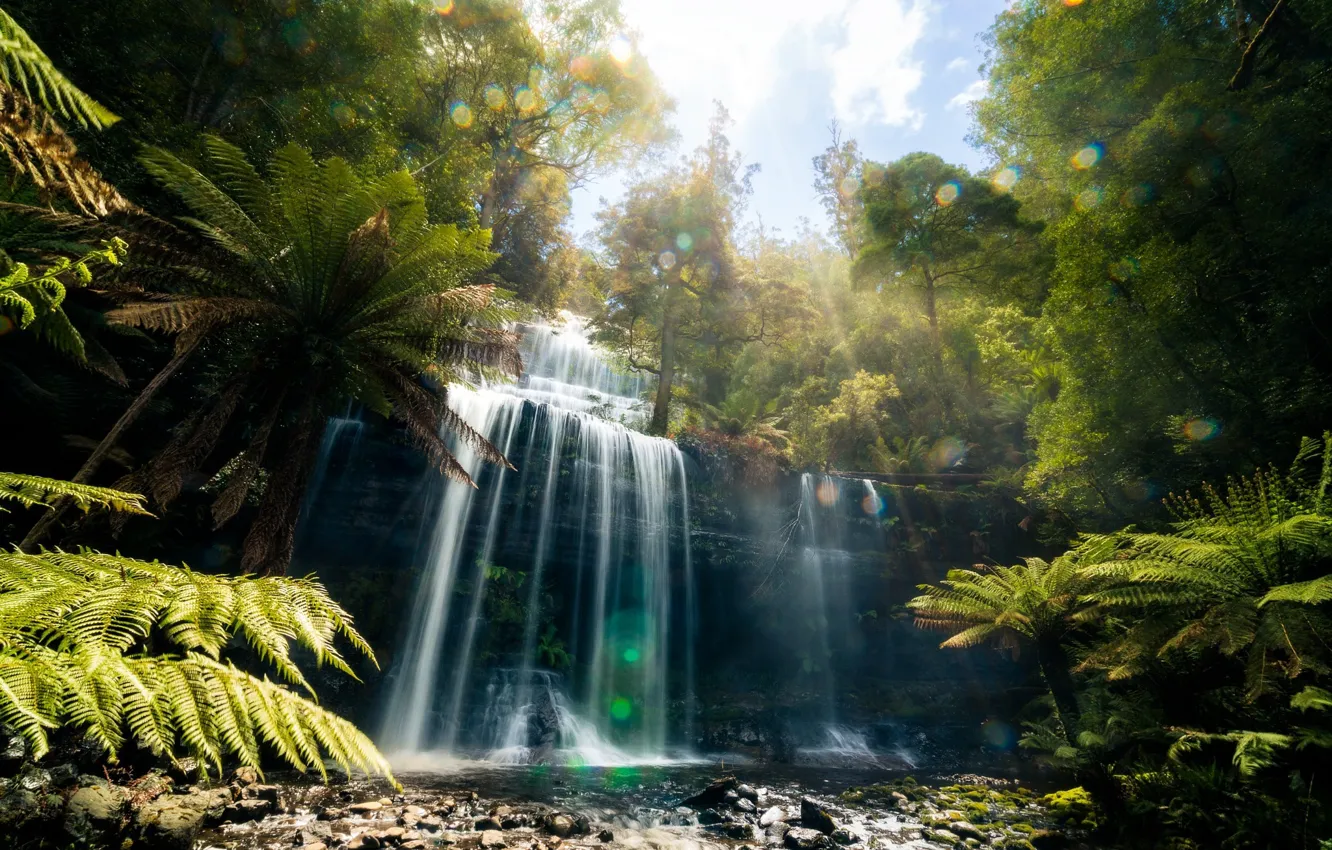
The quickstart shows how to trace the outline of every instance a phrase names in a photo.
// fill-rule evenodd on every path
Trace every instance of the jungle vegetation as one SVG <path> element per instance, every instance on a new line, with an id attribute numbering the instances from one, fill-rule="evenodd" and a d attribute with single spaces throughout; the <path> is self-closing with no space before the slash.
<path id="1" fill-rule="evenodd" d="M 615 0 L 556 0 L 531 9 L 509 0 L 331 2 L 177 4 L 168 0 L 3 0 L 0 75 L 0 424 L 5 435 L 0 616 L 4 720 L 38 743 L 54 724 L 74 724 L 113 753 L 125 741 L 218 764 L 224 756 L 257 763 L 263 748 L 296 765 L 319 766 L 313 745 L 345 764 L 383 768 L 367 741 L 312 708 L 302 728 L 210 698 L 225 682 L 260 687 L 220 655 L 227 638 L 242 633 L 298 688 L 287 641 L 327 654 L 335 631 L 358 641 L 349 619 L 318 587 L 282 578 L 323 423 L 349 401 L 394 420 L 442 473 L 463 476 L 440 433 L 461 434 L 497 464 L 505 459 L 449 410 L 448 383 L 520 371 L 510 320 L 564 308 L 586 316 L 623 366 L 658 378 L 641 428 L 682 439 L 699 437 L 756 467 L 898 474 L 972 473 L 1023 505 L 1045 552 L 1022 563 L 958 571 L 911 603 L 921 626 L 946 630 L 949 648 L 992 646 L 1034 659 L 1050 699 L 1032 709 L 1023 744 L 1082 779 L 1103 811 L 1097 835 L 1132 847 L 1138 835 L 1171 847 L 1313 846 L 1332 835 L 1318 767 L 1327 756 L 1332 548 L 1328 502 L 1332 413 L 1332 144 L 1332 6 L 1312 0 L 1018 0 L 986 33 L 988 93 L 974 105 L 973 141 L 990 163 L 975 173 L 923 151 L 888 161 L 833 128 L 826 151 L 811 151 L 811 181 L 828 219 L 782 235 L 753 224 L 752 164 L 730 144 L 724 104 L 699 149 L 669 157 L 671 104 L 642 58 L 615 59 L 607 44 L 624 26 Z M 143 594 L 116 611 L 117 634 L 45 630 L 73 580 L 192 587 L 229 612 L 220 632 L 176 600 Z M 568 227 L 570 190 L 606 169 L 633 164 L 636 178 L 581 245 Z M 243 537 L 227 570 L 253 577 L 212 578 L 147 560 L 218 528 Z M 322 612 L 318 632 L 297 634 L 241 613 L 243 599 L 299 592 Z M 98 673 L 154 683 L 141 706 L 87 701 L 89 653 L 114 660 Z M 206 722 L 189 730 L 171 720 L 189 700 Z M 95 554 L 134 540 L 140 560 Z"/>

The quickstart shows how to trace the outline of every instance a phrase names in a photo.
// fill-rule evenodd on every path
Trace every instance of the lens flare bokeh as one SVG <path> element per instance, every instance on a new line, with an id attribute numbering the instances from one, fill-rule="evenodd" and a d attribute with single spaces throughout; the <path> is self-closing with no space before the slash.
<path id="1" fill-rule="evenodd" d="M 931 467 L 938 471 L 942 471 L 955 467 L 965 458 L 966 447 L 962 440 L 956 437 L 949 436 L 941 438 L 937 441 L 930 451 L 928 457 Z"/>
<path id="2" fill-rule="evenodd" d="M 991 179 L 992 185 L 998 190 L 1004 192 L 1011 191 L 1016 184 L 1021 174 L 1021 169 L 1017 166 L 1009 166 L 998 171 Z"/>
<path id="3" fill-rule="evenodd" d="M 816 497 L 821 505 L 826 506 L 831 506 L 837 503 L 839 494 L 837 485 L 831 481 L 824 481 L 817 486 L 816 491 Z"/>
<path id="4" fill-rule="evenodd" d="M 1087 211 L 1098 207 L 1102 202 L 1104 195 L 1103 190 L 1097 187 L 1092 187 L 1081 192 L 1074 198 L 1074 207 L 1080 211 Z"/>
<path id="5" fill-rule="evenodd" d="M 675 242 L 677 247 L 681 252 L 688 253 L 693 248 L 693 238 L 688 232 L 682 232 L 677 235 Z"/>
<path id="6" fill-rule="evenodd" d="M 460 101 L 454 103 L 450 110 L 450 115 L 454 123 L 461 128 L 467 128 L 471 126 L 473 122 L 473 115 L 471 110 L 466 103 Z"/>
<path id="7" fill-rule="evenodd" d="M 1218 436 L 1221 431 L 1221 425 L 1217 420 L 1211 417 L 1198 417 L 1187 420 L 1183 425 L 1182 430 L 1185 438 L 1195 442 L 1206 442 Z"/>
<path id="8" fill-rule="evenodd" d="M 676 265 L 676 255 L 671 251 L 667 250 L 660 253 L 657 259 L 659 267 L 665 270 L 670 270 Z"/>
<path id="9" fill-rule="evenodd" d="M 936 202 L 942 206 L 948 206 L 957 201 L 963 191 L 959 181 L 953 180 L 945 183 L 936 191 L 935 196 Z"/>
<path id="10" fill-rule="evenodd" d="M 1095 142 L 1084 147 L 1072 156 L 1071 161 L 1072 166 L 1079 170 L 1087 170 L 1096 165 L 1104 157 L 1104 145 L 1099 142 Z"/>

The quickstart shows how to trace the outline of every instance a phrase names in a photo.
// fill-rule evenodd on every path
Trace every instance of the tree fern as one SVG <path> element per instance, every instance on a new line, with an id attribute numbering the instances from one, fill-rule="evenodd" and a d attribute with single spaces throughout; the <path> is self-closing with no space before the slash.
<path id="1" fill-rule="evenodd" d="M 163 373 L 168 376 L 203 339 L 219 338 L 211 368 L 219 383 L 202 403 L 203 411 L 180 427 L 174 440 L 134 476 L 135 486 L 165 505 L 178 494 L 183 476 L 208 464 L 212 471 L 230 464 L 234 472 L 212 506 L 218 526 L 235 515 L 261 468 L 270 476 L 242 552 L 246 571 L 282 572 L 289 561 L 301 497 L 328 417 L 351 400 L 399 421 L 440 472 L 472 484 L 448 438 L 469 445 L 485 462 L 505 462 L 499 451 L 448 406 L 448 385 L 520 373 L 521 363 L 502 292 L 476 281 L 493 260 L 488 232 L 429 223 L 424 196 L 406 171 L 366 180 L 342 159 L 317 160 L 295 144 L 279 149 L 263 176 L 233 144 L 207 136 L 200 168 L 158 148 L 147 149 L 141 158 L 146 170 L 192 210 L 187 225 L 209 245 L 195 259 L 196 272 L 182 275 L 169 295 L 146 299 L 108 313 L 112 322 L 175 335 L 177 356 Z M 160 376 L 142 394 L 75 477 L 84 481 L 164 378 Z M 211 458 L 228 427 L 243 432 L 240 456 Z M 48 514 L 24 541 L 25 547 L 37 544 L 53 521 Z M 172 269 L 190 261 L 172 253 Z"/>
<path id="2" fill-rule="evenodd" d="M 1210 649 L 1243 659 L 1250 698 L 1266 692 L 1281 678 L 1328 670 L 1323 638 L 1332 624 L 1317 605 L 1332 598 L 1332 581 L 1324 573 L 1332 548 L 1332 522 L 1326 498 L 1332 471 L 1332 437 L 1304 441 L 1292 467 L 1285 473 L 1269 470 L 1229 482 L 1223 491 L 1204 486 L 1201 496 L 1176 498 L 1169 503 L 1178 518 L 1170 534 L 1123 533 L 1090 539 L 1092 544 L 1113 549 L 1113 557 L 1086 560 L 1082 576 L 1105 585 L 1087 598 L 1103 610 L 1133 612 L 1133 623 L 1091 655 L 1086 665 L 1106 668 L 1114 679 L 1139 674 L 1155 658 Z"/>
<path id="3" fill-rule="evenodd" d="M 208 770 L 220 773 L 227 758 L 259 768 L 267 750 L 300 771 L 313 770 L 324 776 L 326 758 L 344 768 L 389 775 L 389 767 L 372 743 L 349 723 L 313 703 L 309 683 L 290 656 L 293 645 L 306 649 L 319 662 L 352 673 L 335 644 L 340 637 L 373 662 L 373 655 L 346 612 L 312 579 L 207 576 L 184 568 L 94 552 L 50 551 L 32 555 L 16 551 L 0 554 L 0 720 L 26 737 L 38 757 L 47 750 L 49 731 L 65 726 L 79 730 L 113 757 L 129 741 L 168 758 L 193 757 Z M 224 655 L 234 637 L 242 638 L 286 680 L 310 692 L 309 697 L 235 667 Z M 149 646 L 170 646 L 169 652 L 152 653 Z"/>
<path id="4" fill-rule="evenodd" d="M 46 109 L 86 127 L 103 128 L 119 121 L 118 117 L 77 88 L 57 69 L 46 55 L 8 13 L 0 8 L 0 80 L 7 86 L 21 91 L 29 99 L 41 103 Z"/>

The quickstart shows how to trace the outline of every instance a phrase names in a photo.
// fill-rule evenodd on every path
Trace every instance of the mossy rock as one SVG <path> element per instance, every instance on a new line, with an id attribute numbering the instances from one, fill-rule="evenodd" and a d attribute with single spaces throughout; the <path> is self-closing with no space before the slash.
<path id="1" fill-rule="evenodd" d="M 1096 809 L 1089 793 L 1081 786 L 1049 794 L 1041 799 L 1041 803 L 1046 807 L 1050 817 L 1059 822 L 1077 826 L 1091 817 Z"/>
<path id="2" fill-rule="evenodd" d="M 1006 825 L 1013 831 L 1029 835 L 1035 832 L 1035 828 L 1032 824 L 1025 822 L 1014 822 Z"/>
<path id="3" fill-rule="evenodd" d="M 1000 840 L 995 846 L 1001 850 L 1037 850 L 1030 841 L 1024 838 L 1009 837 Z"/>
<path id="4" fill-rule="evenodd" d="M 965 802 L 962 806 L 963 813 L 966 815 L 966 820 L 974 822 L 979 821 L 988 821 L 990 818 L 990 810 L 988 806 L 983 803 L 971 802 Z"/>

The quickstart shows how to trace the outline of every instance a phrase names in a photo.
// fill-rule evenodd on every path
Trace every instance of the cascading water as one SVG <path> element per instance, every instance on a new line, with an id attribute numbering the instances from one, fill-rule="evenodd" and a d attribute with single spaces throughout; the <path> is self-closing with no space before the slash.
<path id="1" fill-rule="evenodd" d="M 643 380 L 615 372 L 596 351 L 579 321 L 569 316 L 562 326 L 536 325 L 524 328 L 525 375 L 514 385 L 450 389 L 450 403 L 462 418 L 492 441 L 521 471 L 485 466 L 471 449 L 460 443 L 454 453 L 480 486 L 445 484 L 422 578 L 390 692 L 380 743 L 389 753 L 491 753 L 494 760 L 566 760 L 592 764 L 661 760 L 668 749 L 668 703 L 679 698 L 692 705 L 694 606 L 683 456 L 672 442 L 635 433 L 622 423 L 642 417 Z M 488 584 L 500 565 L 522 573 L 521 596 L 525 601 L 517 663 L 501 669 L 477 657 L 480 641 L 495 626 L 485 617 Z M 559 568 L 574 572 L 572 613 L 566 633 L 573 664 L 564 679 L 542 667 L 554 654 L 542 629 L 547 572 Z"/>

